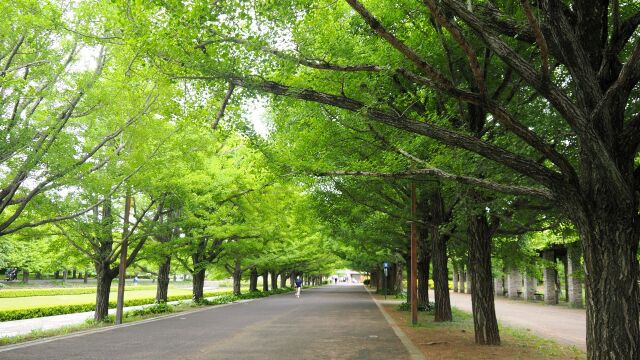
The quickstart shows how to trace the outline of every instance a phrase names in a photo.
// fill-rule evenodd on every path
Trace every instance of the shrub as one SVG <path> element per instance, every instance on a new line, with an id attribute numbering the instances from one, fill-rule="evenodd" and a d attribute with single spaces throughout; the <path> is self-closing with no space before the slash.
<path id="1" fill-rule="evenodd" d="M 154 314 L 170 313 L 174 311 L 173 306 L 163 302 L 146 307 L 141 309 L 137 309 L 125 312 L 125 317 L 139 316 L 143 316 L 147 315 Z"/>
<path id="2" fill-rule="evenodd" d="M 96 293 L 96 287 L 77 287 L 73 288 L 60 288 L 20 289 L 5 289 L 0 292 L 0 298 L 26 297 L 37 296 L 75 295 L 90 294 Z M 141 290 L 154 289 L 155 285 L 144 285 L 138 286 L 129 289 L 130 291 L 135 290 Z M 112 287 L 112 290 L 116 290 L 118 287 Z"/>
<path id="3" fill-rule="evenodd" d="M 28 297 L 35 296 L 44 296 L 67 295 L 74 295 L 89 294 L 97 292 L 95 287 L 90 288 L 86 287 L 80 287 L 78 288 L 61 288 L 39 289 L 13 289 L 11 290 L 7 289 L 0 291 L 0 298 Z"/>
<path id="4" fill-rule="evenodd" d="M 435 304 L 436 303 L 430 302 L 427 304 L 419 304 L 418 307 L 418 311 L 426 312 L 434 310 Z M 411 304 L 407 302 L 402 302 L 404 303 L 399 304 L 397 308 L 398 310 L 403 311 L 411 311 Z"/>
<path id="5" fill-rule="evenodd" d="M 365 279 L 363 282 L 363 284 L 367 286 L 370 285 L 370 279 Z"/>
<path id="6" fill-rule="evenodd" d="M 28 309 L 24 309 L 5 311 L 0 311 L 0 322 L 7 321 L 50 316 L 92 311 L 95 310 L 95 303 L 86 303 L 88 304 L 69 305 L 65 305 Z M 155 298 L 142 298 L 140 299 L 125 300 L 124 306 L 133 306 L 151 304 L 155 302 Z M 167 301 L 175 301 L 191 299 L 191 295 L 188 294 L 184 295 L 169 296 Z M 205 293 L 204 296 L 207 297 L 222 296 L 230 294 L 230 292 L 213 292 Z M 109 308 L 116 308 L 116 301 L 109 301 Z"/>

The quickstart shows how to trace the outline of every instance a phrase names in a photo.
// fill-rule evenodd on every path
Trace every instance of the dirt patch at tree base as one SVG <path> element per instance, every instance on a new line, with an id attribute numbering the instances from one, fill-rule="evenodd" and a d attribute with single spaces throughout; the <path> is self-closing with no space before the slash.
<path id="1" fill-rule="evenodd" d="M 525 329 L 500 328 L 500 333 L 502 344 L 498 346 L 485 346 L 475 344 L 472 319 L 471 314 L 454 309 L 454 321 L 449 323 L 434 323 L 432 314 L 426 313 L 420 313 L 417 327 L 411 325 L 411 312 L 399 311 L 397 305 L 384 304 L 384 308 L 400 328 L 424 354 L 427 359 L 521 359 L 525 360 L 542 359 L 586 359 L 585 353 L 573 347 L 560 345 L 553 341 L 537 337 L 531 334 Z"/>

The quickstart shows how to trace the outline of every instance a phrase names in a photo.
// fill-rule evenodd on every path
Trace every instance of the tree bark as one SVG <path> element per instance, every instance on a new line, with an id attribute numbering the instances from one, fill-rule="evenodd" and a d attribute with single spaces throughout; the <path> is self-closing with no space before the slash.
<path id="1" fill-rule="evenodd" d="M 391 277 L 389 284 L 389 288 L 392 294 L 399 294 L 403 292 L 403 278 L 402 273 L 403 275 L 402 265 L 398 263 L 393 263 L 391 268 L 389 269 Z"/>
<path id="2" fill-rule="evenodd" d="M 195 271 L 192 275 L 192 298 L 194 302 L 201 302 L 203 299 L 203 292 L 205 277 L 206 269 Z"/>
<path id="3" fill-rule="evenodd" d="M 272 272 L 271 273 L 271 284 L 272 290 L 278 289 L 277 288 L 277 278 L 278 274 L 274 271 Z"/>
<path id="4" fill-rule="evenodd" d="M 429 302 L 429 295 L 428 291 L 430 259 L 429 252 L 427 251 L 420 251 L 420 256 L 418 264 L 418 306 L 427 306 Z"/>
<path id="5" fill-rule="evenodd" d="M 437 227 L 432 233 L 432 255 L 433 269 L 434 289 L 435 307 L 434 320 L 437 322 L 452 321 L 452 315 L 448 285 L 447 250 L 446 246 L 447 238 L 444 236 L 440 235 Z"/>
<path id="6" fill-rule="evenodd" d="M 283 272 L 283 273 L 280 274 L 280 288 L 285 288 L 286 286 L 286 284 L 287 274 Z"/>
<path id="7" fill-rule="evenodd" d="M 77 270 L 75 267 L 72 272 L 72 279 L 77 279 Z"/>
<path id="8" fill-rule="evenodd" d="M 469 253 L 469 273 L 471 277 L 470 282 L 475 335 L 475 340 L 477 344 L 486 345 L 500 345 L 500 340 L 498 326 L 495 313 L 493 283 L 491 264 L 491 231 L 485 214 L 471 216 L 468 227 Z"/>
<path id="9" fill-rule="evenodd" d="M 254 292 L 257 291 L 257 287 L 258 273 L 257 269 L 254 267 L 250 269 L 250 279 L 249 290 L 250 292 Z"/>
<path id="10" fill-rule="evenodd" d="M 103 264 L 96 264 L 96 279 L 97 283 L 96 296 L 96 306 L 94 316 L 94 320 L 98 322 L 102 321 L 108 316 L 110 290 L 113 279 L 117 276 L 117 273 L 111 272 L 107 265 Z"/>
<path id="11" fill-rule="evenodd" d="M 412 277 L 411 271 L 411 267 L 412 266 L 408 265 L 406 270 L 407 274 L 407 300 L 406 302 L 410 304 L 411 302 L 412 291 L 411 286 L 411 275 Z M 411 264 L 411 250 L 409 245 L 408 251 L 405 257 L 405 262 L 406 264 Z"/>
<path id="12" fill-rule="evenodd" d="M 158 272 L 158 277 L 156 297 L 156 302 L 162 302 L 166 303 L 168 298 L 168 289 L 170 278 L 171 256 L 166 256 L 161 264 L 160 264 Z"/>
<path id="13" fill-rule="evenodd" d="M 86 284 L 88 283 L 88 271 L 85 271 L 83 275 L 83 283 Z"/>
<path id="14" fill-rule="evenodd" d="M 239 266 L 235 268 L 233 275 L 233 294 L 237 296 L 241 295 L 241 286 L 242 272 Z"/>
<path id="15" fill-rule="evenodd" d="M 22 276 L 22 282 L 24 283 L 28 283 L 29 281 L 29 270 L 27 269 L 23 269 Z"/>
<path id="16" fill-rule="evenodd" d="M 264 271 L 262 275 L 263 281 L 263 291 L 265 292 L 269 291 L 269 275 L 268 271 Z"/>
<path id="17" fill-rule="evenodd" d="M 585 267 L 586 307 L 587 321 L 587 353 L 589 359 L 640 359 L 640 337 L 638 299 L 638 261 L 637 257 L 639 232 L 639 221 L 635 207 L 621 211 L 622 205 L 613 200 L 602 199 L 600 204 L 607 205 L 591 213 L 586 211 L 574 212 L 575 218 L 582 242 Z"/>

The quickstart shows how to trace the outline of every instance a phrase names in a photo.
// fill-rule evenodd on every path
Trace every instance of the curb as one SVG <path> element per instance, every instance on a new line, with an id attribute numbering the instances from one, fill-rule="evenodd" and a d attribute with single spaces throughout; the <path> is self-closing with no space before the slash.
<path id="1" fill-rule="evenodd" d="M 393 330 L 396 335 L 400 340 L 407 350 L 412 360 L 426 360 L 426 358 L 420 349 L 416 347 L 406 334 L 399 328 L 391 316 L 387 313 L 379 302 L 374 298 L 369 290 L 366 286 L 363 286 L 380 311 Z"/>

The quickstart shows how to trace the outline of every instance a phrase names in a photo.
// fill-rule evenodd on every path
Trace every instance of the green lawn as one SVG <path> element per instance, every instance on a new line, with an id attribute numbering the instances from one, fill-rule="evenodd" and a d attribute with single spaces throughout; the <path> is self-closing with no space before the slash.
<path id="1" fill-rule="evenodd" d="M 91 303 L 95 302 L 95 294 L 81 294 L 79 295 L 66 295 L 44 296 L 37 296 L 14 298 L 0 298 L 0 311 L 36 308 L 63 305 L 70 305 Z M 125 294 L 125 300 L 144 298 L 154 298 L 156 294 L 156 289 L 143 289 L 141 290 L 129 288 Z M 192 293 L 190 289 L 183 289 L 169 288 L 169 295 L 184 295 Z M 117 293 L 115 290 L 111 290 L 110 300 L 115 301 Z"/>

